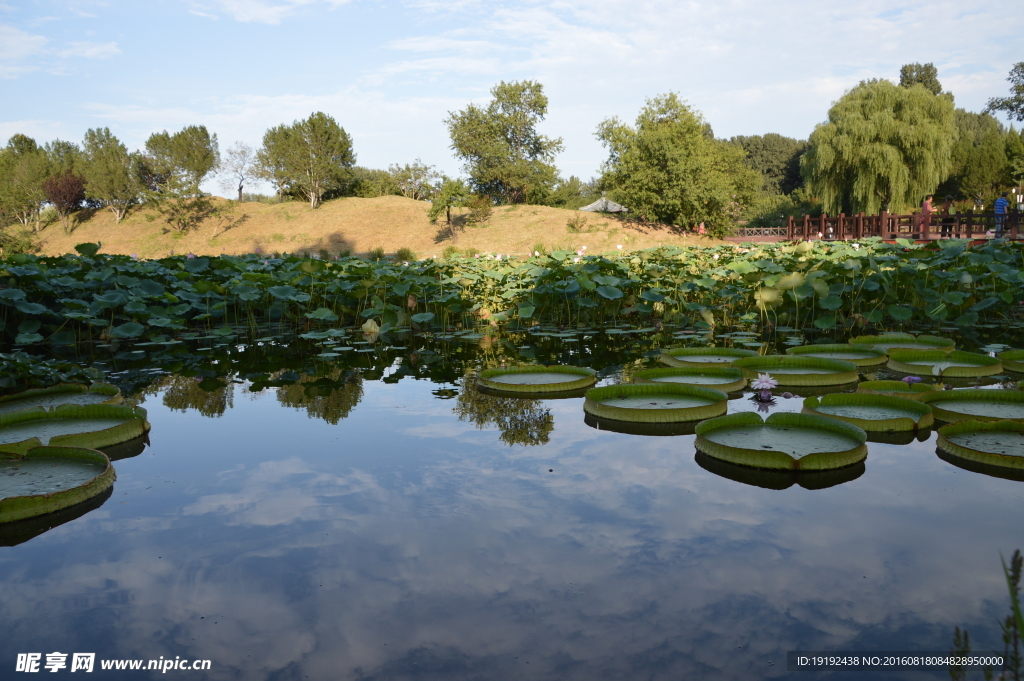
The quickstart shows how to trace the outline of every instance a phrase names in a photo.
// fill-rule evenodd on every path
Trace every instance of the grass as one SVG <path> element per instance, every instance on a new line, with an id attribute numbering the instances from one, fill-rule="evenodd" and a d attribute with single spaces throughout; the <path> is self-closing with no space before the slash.
<path id="1" fill-rule="evenodd" d="M 240 204 L 220 198 L 214 202 L 227 212 L 228 229 L 217 232 L 218 219 L 208 220 L 186 235 L 178 235 L 150 211 L 136 210 L 116 225 L 110 212 L 103 209 L 81 223 L 70 235 L 65 235 L 58 222 L 45 227 L 39 235 L 43 255 L 54 255 L 72 252 L 74 245 L 84 242 L 103 242 L 102 252 L 151 258 L 168 256 L 170 252 L 212 255 L 278 251 L 291 253 L 328 251 L 332 256 L 344 252 L 365 253 L 378 246 L 390 254 L 405 246 L 421 256 L 440 255 L 445 247 L 452 244 L 443 224 L 430 224 L 426 216 L 431 204 L 395 196 L 373 198 L 345 198 L 329 201 L 316 211 L 299 202 L 276 203 L 248 202 Z M 486 229 L 462 230 L 457 247 L 464 253 L 468 251 L 526 254 L 555 234 L 566 235 L 565 224 L 577 211 L 539 206 L 512 206 L 496 208 L 488 220 Z M 609 231 L 577 236 L 581 243 L 573 245 L 572 251 L 586 243 L 589 253 L 613 252 L 617 243 L 627 244 L 631 250 L 661 245 L 711 244 L 710 240 L 680 236 L 667 227 L 638 226 L 611 219 Z M 468 209 L 455 212 L 468 215 Z"/>

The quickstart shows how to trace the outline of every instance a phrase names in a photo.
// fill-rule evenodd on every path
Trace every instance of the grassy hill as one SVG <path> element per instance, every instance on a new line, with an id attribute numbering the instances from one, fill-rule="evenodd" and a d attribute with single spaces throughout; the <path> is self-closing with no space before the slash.
<path id="1" fill-rule="evenodd" d="M 74 244 L 101 241 L 105 253 L 135 254 L 143 258 L 164 257 L 172 252 L 210 255 L 252 253 L 258 248 L 263 252 L 318 253 L 323 249 L 334 255 L 346 251 L 359 255 L 379 247 L 390 254 L 403 247 L 413 250 L 419 258 L 441 254 L 452 242 L 445 224 L 430 225 L 427 216 L 430 204 L 396 196 L 373 198 L 341 198 L 324 203 L 320 208 L 312 211 L 306 203 L 292 202 L 280 204 L 242 203 L 218 199 L 223 215 L 206 220 L 186 235 L 176 233 L 152 211 L 138 210 L 116 225 L 109 211 L 102 210 L 82 218 L 71 234 L 66 236 L 58 223 L 51 224 L 39 233 L 43 254 L 54 255 L 73 251 Z M 611 216 L 539 206 L 498 206 L 486 224 L 466 226 L 461 230 L 456 246 L 460 249 L 474 248 L 480 252 L 529 253 L 540 243 L 547 249 L 562 248 L 575 250 L 585 245 L 589 253 L 613 251 L 619 243 L 628 251 L 663 244 L 695 243 L 695 238 L 680 236 L 667 227 L 636 226 Z M 583 233 L 569 233 L 566 223 L 579 214 L 587 217 Z"/>

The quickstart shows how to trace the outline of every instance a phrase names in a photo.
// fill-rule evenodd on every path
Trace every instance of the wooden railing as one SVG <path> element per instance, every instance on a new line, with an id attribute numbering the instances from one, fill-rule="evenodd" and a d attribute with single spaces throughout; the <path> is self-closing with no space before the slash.
<path id="1" fill-rule="evenodd" d="M 732 240 L 755 241 L 808 240 L 818 239 L 833 240 L 856 240 L 868 237 L 880 237 L 885 240 L 900 238 L 919 240 L 932 240 L 945 238 L 980 239 L 999 234 L 1004 238 L 1021 239 L 1021 213 L 1017 210 L 1004 215 L 970 211 L 953 215 L 941 215 L 933 212 L 928 220 L 922 220 L 921 214 L 897 215 L 883 211 L 876 215 L 866 214 L 810 217 L 805 215 L 801 220 L 790 216 L 785 224 L 760 227 L 740 227 Z"/>

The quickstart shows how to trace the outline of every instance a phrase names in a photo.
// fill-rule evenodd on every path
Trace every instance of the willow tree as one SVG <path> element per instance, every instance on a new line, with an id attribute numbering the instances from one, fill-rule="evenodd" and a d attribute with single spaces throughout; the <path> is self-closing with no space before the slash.
<path id="1" fill-rule="evenodd" d="M 953 99 L 947 95 L 935 95 L 922 85 L 900 87 L 886 80 L 864 81 L 847 93 L 830 108 L 827 122 L 817 126 L 809 138 L 809 148 L 802 158 L 801 169 L 811 191 L 821 199 L 824 209 L 830 213 L 876 212 L 881 209 L 899 211 L 918 206 L 926 194 L 931 193 L 948 177 L 952 169 L 952 153 L 956 135 Z"/>

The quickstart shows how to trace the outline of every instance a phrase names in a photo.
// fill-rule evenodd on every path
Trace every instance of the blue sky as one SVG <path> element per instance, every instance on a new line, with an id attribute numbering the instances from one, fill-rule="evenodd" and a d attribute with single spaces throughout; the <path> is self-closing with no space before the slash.
<path id="1" fill-rule="evenodd" d="M 1007 75 L 1014 62 L 1024 60 L 1024 14 L 1018 2 L 789 1 L 535 0 L 502 1 L 446 0 L 0 0 L 0 141 L 19 131 L 44 142 L 56 138 L 80 141 L 86 128 L 107 126 L 131 148 L 140 147 L 151 132 L 202 123 L 218 135 L 222 150 L 239 140 L 257 147 L 266 128 L 322 110 L 332 115 L 352 135 L 359 165 L 382 167 L 419 158 L 453 175 L 458 172 L 443 122 L 448 112 L 488 99 L 490 88 L 500 80 L 534 79 L 543 83 L 551 105 L 541 132 L 564 138 L 565 148 L 557 162 L 564 175 L 594 176 L 606 154 L 592 134 L 601 120 L 614 115 L 632 121 L 646 98 L 674 90 L 705 115 L 719 137 L 775 132 L 804 139 L 826 117 L 829 105 L 863 78 L 898 78 L 899 66 L 911 62 L 935 62 L 943 86 L 954 93 L 958 106 L 978 112 L 990 97 L 1008 95 Z"/>

